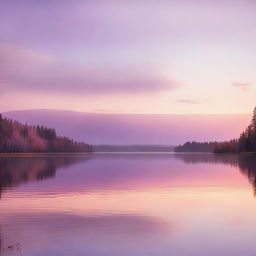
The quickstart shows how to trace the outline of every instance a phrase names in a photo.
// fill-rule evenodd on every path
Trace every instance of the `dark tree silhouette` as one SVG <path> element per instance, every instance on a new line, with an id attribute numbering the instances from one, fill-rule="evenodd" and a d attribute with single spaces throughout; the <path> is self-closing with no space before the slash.
<path id="1" fill-rule="evenodd" d="M 248 126 L 244 132 L 242 132 L 239 138 L 229 141 L 225 142 L 217 143 L 215 149 L 214 147 L 214 152 L 216 153 L 235 152 L 235 153 L 240 152 L 255 152 L 256 150 L 256 106 L 253 113 L 253 116 L 251 122 Z"/>
<path id="2" fill-rule="evenodd" d="M 238 141 L 237 139 L 233 139 L 233 140 L 222 142 L 216 143 L 214 149 L 213 153 L 224 153 L 228 152 L 233 153 L 238 153 L 239 151 Z"/>
<path id="3" fill-rule="evenodd" d="M 251 152 L 256 152 L 256 108 L 255 106 L 252 119 L 250 123 L 244 132 L 243 131 L 238 139 L 233 139 L 229 141 L 219 142 L 186 142 L 185 144 L 175 147 L 174 151 L 177 152 L 205 152 L 224 153 L 228 153 Z"/>
<path id="4" fill-rule="evenodd" d="M 194 142 L 187 142 L 182 145 L 180 145 L 174 148 L 174 151 L 177 152 L 213 152 L 216 142 L 198 142 L 192 141 Z"/>
<path id="5" fill-rule="evenodd" d="M 92 146 L 85 143 L 73 141 L 73 140 L 66 137 L 59 137 L 54 129 L 48 128 L 41 126 L 33 126 L 25 124 L 25 125 L 13 120 L 5 118 L 0 114 L 0 152 L 64 152 L 92 152 Z"/>

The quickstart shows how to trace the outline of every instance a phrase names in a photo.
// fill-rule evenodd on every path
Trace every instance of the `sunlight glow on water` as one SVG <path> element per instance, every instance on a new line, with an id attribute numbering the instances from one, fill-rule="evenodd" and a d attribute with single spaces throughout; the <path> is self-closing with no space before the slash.
<path id="1" fill-rule="evenodd" d="M 255 156 L 192 154 L 99 154 L 88 156 L 74 156 L 0 158 L 0 255 L 48 256 L 55 255 L 129 256 L 158 255 L 173 255 L 178 256 L 197 255 L 244 255 L 248 256 L 256 254 L 254 238 L 256 234 L 255 218 L 256 214 L 256 202 L 254 196 L 256 169 L 256 161 Z"/>

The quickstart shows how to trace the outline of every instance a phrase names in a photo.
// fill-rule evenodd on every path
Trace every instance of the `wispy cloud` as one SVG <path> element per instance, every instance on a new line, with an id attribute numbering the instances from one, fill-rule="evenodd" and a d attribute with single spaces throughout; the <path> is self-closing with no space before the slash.
<path id="1" fill-rule="evenodd" d="M 252 85 L 249 83 L 243 83 L 239 82 L 236 82 L 232 83 L 232 86 L 239 88 L 242 90 L 246 90 Z"/>
<path id="2" fill-rule="evenodd" d="M 199 101 L 188 99 L 180 99 L 175 101 L 179 103 L 190 104 L 201 104 L 201 102 Z"/>
<path id="3" fill-rule="evenodd" d="M 93 46 L 97 45 L 101 47 L 109 46 L 114 47 L 117 45 L 136 45 L 140 42 L 150 44 L 156 41 L 166 42 L 168 44 L 173 43 L 181 37 L 188 40 L 195 37 L 204 35 L 208 38 L 223 40 L 223 38 L 229 38 L 234 33 L 229 24 L 236 24 L 235 35 L 244 35 L 244 29 L 254 33 L 254 26 L 243 26 L 245 18 L 249 20 L 254 18 L 254 1 L 229 1 L 214 1 L 215 5 L 210 1 L 195 1 L 179 0 L 167 1 L 163 0 L 155 1 L 114 1 L 52 1 L 48 0 L 42 1 L 28 0 L 24 1 L 16 0 L 0 0 L 0 18 L 1 16 L 0 35 L 1 38 L 15 40 L 20 39 L 27 44 L 32 43 L 41 45 L 48 44 L 57 46 L 61 45 L 78 46 L 88 45 Z M 216 38 L 216 30 L 223 36 Z M 225 8 L 225 6 L 230 6 L 230 8 Z M 243 2 L 243 5 L 237 2 Z M 180 19 L 181 15 L 184 19 Z"/>
<path id="4" fill-rule="evenodd" d="M 0 44 L 0 87 L 8 89 L 37 91 L 65 93 L 95 93 L 99 94 L 116 93 L 153 93 L 168 90 L 175 90 L 183 85 L 177 81 L 166 77 L 156 72 L 152 72 L 143 67 L 143 70 L 139 70 L 133 67 L 119 67 L 115 68 L 111 67 L 85 66 L 71 63 L 51 57 L 42 55 L 33 51 L 10 45 Z"/>

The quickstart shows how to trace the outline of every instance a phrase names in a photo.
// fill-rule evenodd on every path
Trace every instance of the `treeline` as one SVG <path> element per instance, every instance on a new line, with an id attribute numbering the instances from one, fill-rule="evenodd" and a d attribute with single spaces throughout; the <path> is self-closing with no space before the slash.
<path id="1" fill-rule="evenodd" d="M 215 153 L 239 153 L 239 140 L 237 139 L 233 139 L 233 140 L 221 142 L 216 143 L 216 144 L 213 151 Z"/>
<path id="2" fill-rule="evenodd" d="M 75 141 L 66 137 L 57 136 L 56 131 L 52 129 L 41 126 L 33 126 L 25 124 L 25 125 L 13 120 L 5 118 L 4 119 L 0 113 L 0 152 L 14 153 L 17 152 L 92 152 L 92 146 L 85 143 Z"/>
<path id="3" fill-rule="evenodd" d="M 177 152 L 213 152 L 217 142 L 198 142 L 192 141 L 194 142 L 187 142 L 182 145 L 180 145 L 174 148 L 174 151 Z"/>
<path id="4" fill-rule="evenodd" d="M 176 152 L 204 152 L 225 153 L 229 153 L 252 152 L 256 152 L 256 108 L 255 106 L 252 119 L 249 125 L 244 132 L 243 131 L 238 139 L 233 139 L 228 141 L 220 142 L 187 142 L 174 148 L 175 153 Z"/>
<path id="5" fill-rule="evenodd" d="M 246 152 L 256 152 L 256 108 L 255 106 L 252 119 L 250 123 L 244 132 L 242 132 L 239 138 L 224 142 L 217 143 L 214 149 L 215 154 L 216 153 L 224 153 L 229 152 L 233 153 Z"/>

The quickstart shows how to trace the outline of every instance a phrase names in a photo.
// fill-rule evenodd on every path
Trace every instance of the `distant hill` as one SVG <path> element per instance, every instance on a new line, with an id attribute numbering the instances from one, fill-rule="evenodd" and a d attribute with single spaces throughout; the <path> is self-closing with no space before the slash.
<path id="1" fill-rule="evenodd" d="M 95 152 L 172 152 L 174 147 L 173 146 L 155 145 L 94 145 L 93 148 Z"/>
<path id="2" fill-rule="evenodd" d="M 85 141 L 90 144 L 131 145 L 176 145 L 181 144 L 188 140 L 193 141 L 222 141 L 231 139 L 240 135 L 240 130 L 244 130 L 250 120 L 250 115 L 245 114 L 229 115 L 146 115 L 124 114 L 99 114 L 60 110 L 23 110 L 21 111 L 4 112 L 4 116 L 17 120 L 24 123 L 35 125 L 39 124 L 48 127 L 53 127 L 60 136 L 65 136 L 80 141 Z"/>
<path id="3" fill-rule="evenodd" d="M 56 131 L 51 128 L 47 128 L 39 125 L 35 126 L 31 125 L 23 124 L 17 121 L 11 119 L 3 118 L 0 113 L 0 152 L 4 153 L 8 152 L 12 153 L 17 152 L 89 152 L 93 149 L 91 146 L 85 143 L 76 142 L 71 139 L 64 137 L 57 136 Z"/>

